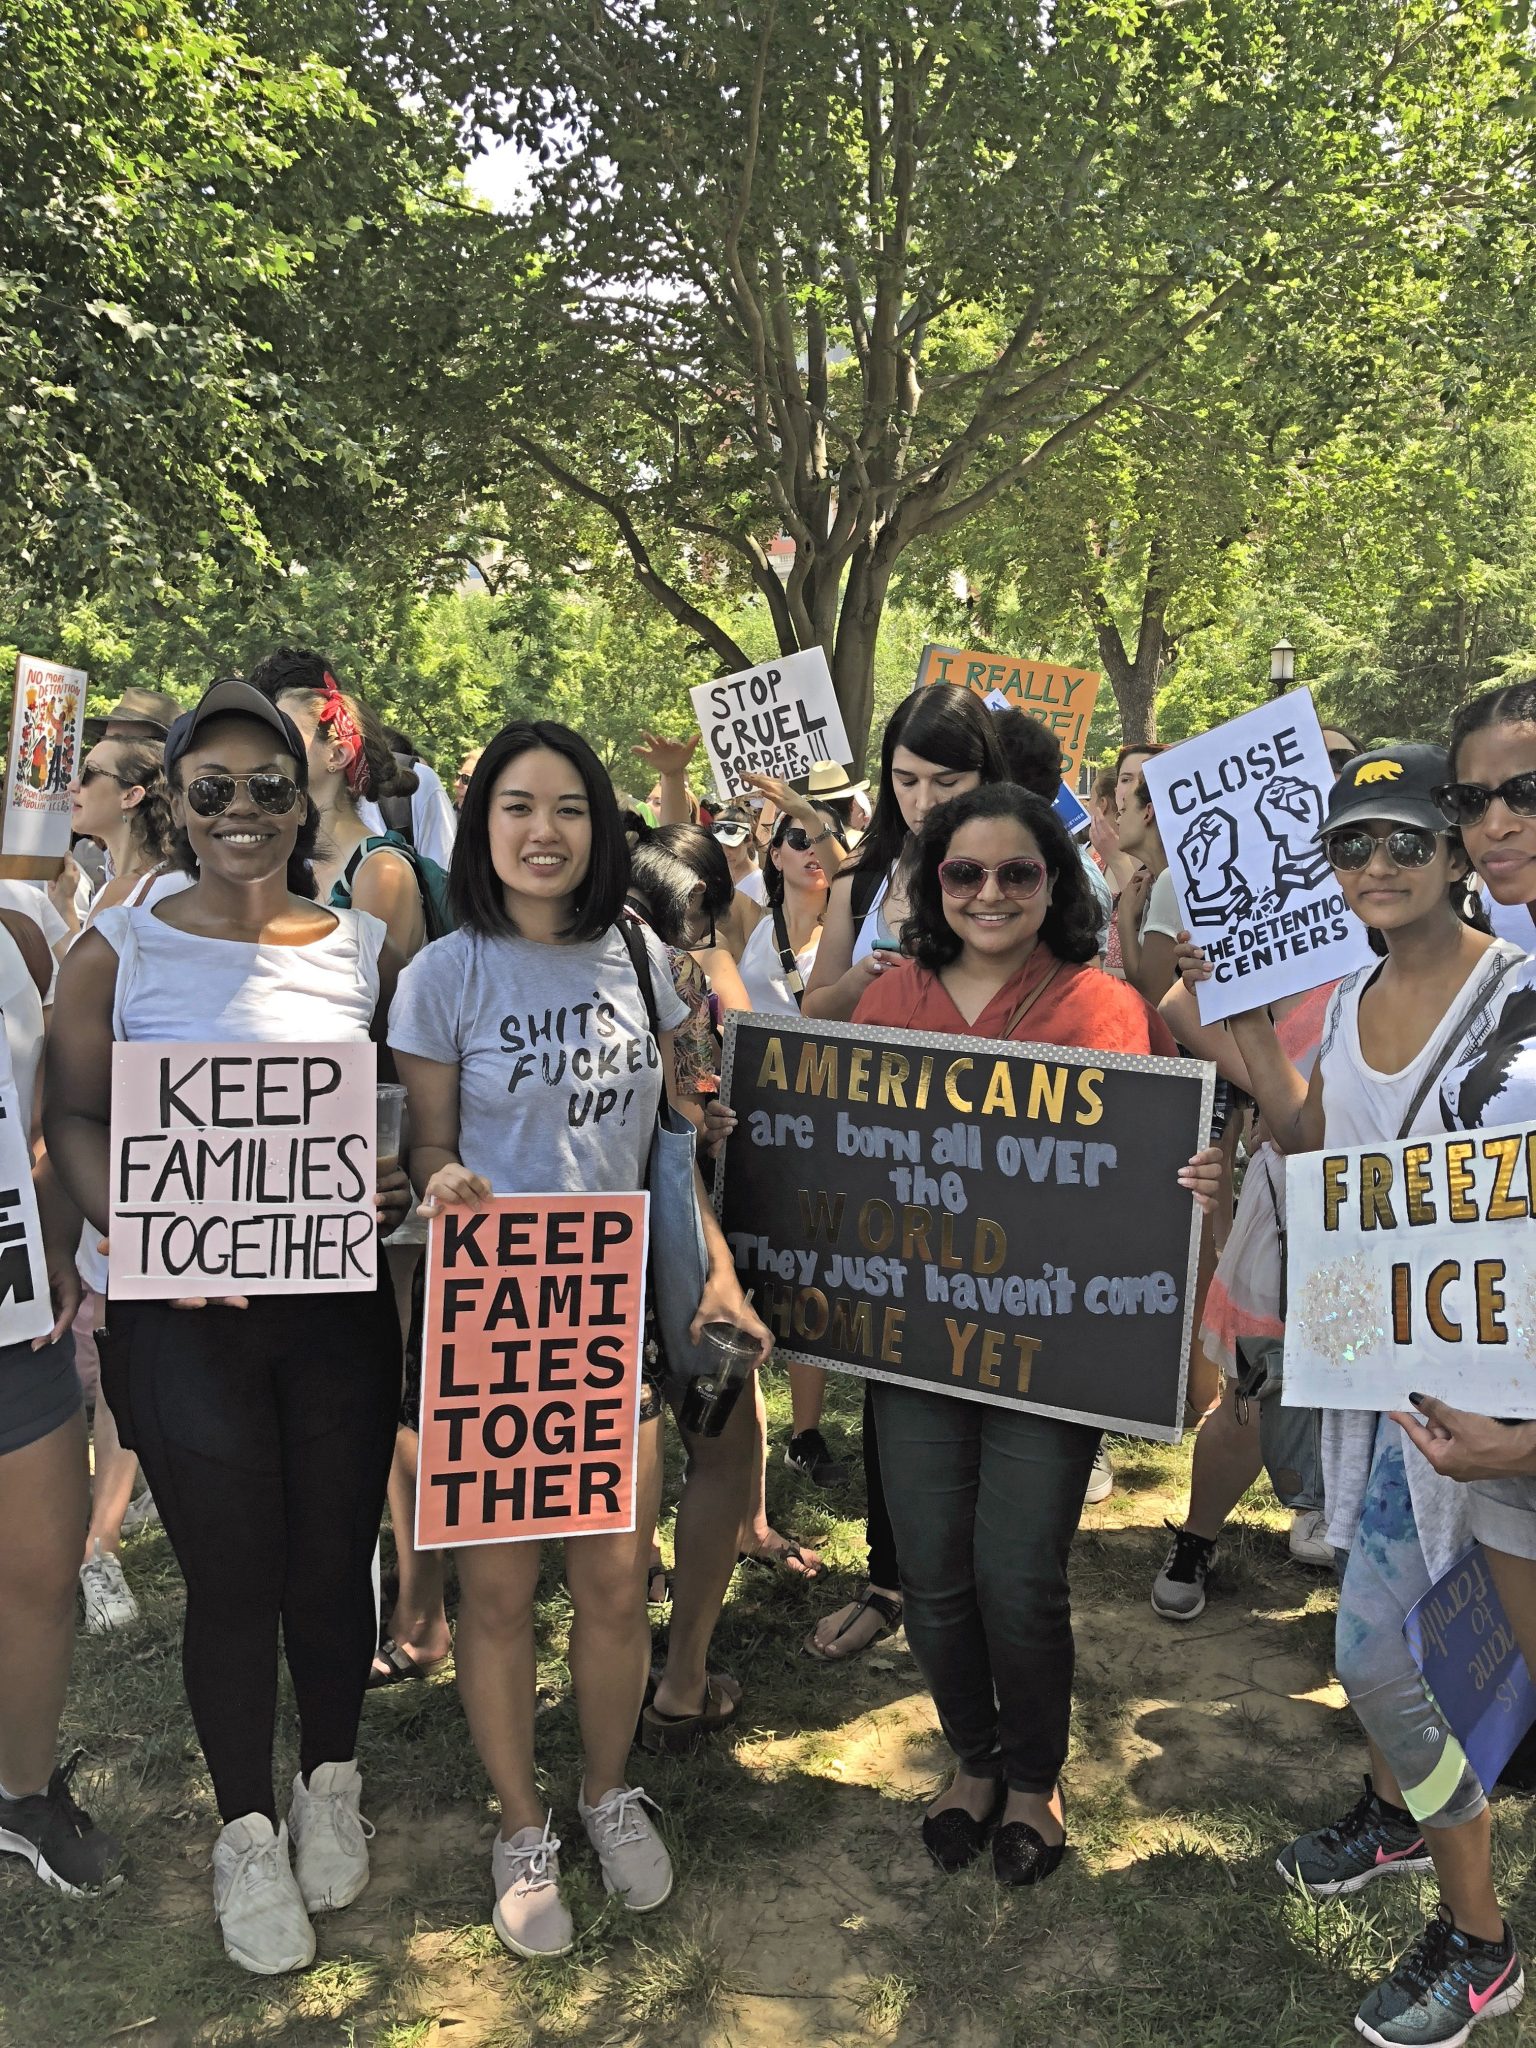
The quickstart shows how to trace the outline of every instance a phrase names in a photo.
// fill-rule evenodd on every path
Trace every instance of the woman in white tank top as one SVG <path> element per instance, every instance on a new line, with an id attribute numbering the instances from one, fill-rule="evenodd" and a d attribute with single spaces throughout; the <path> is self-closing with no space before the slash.
<path id="1" fill-rule="evenodd" d="M 1365 1798 L 1330 1827 L 1299 1836 L 1279 1854 L 1280 1874 L 1315 1897 L 1339 1896 L 1389 1872 L 1435 1871 L 1441 1911 L 1393 1972 L 1367 1994 L 1356 2024 L 1374 2042 L 1452 2037 L 1410 2032 L 1417 2007 L 1470 2024 L 1518 2004 L 1523 1982 L 1514 1943 L 1492 1888 L 1488 1802 L 1476 1774 L 1408 1652 L 1402 1631 L 1408 1614 L 1471 1541 L 1464 1490 L 1439 1475 L 1392 1417 L 1333 1408 L 1324 1412 L 1323 1454 L 1329 1542 L 1347 1555 L 1337 1620 L 1335 1666 L 1366 1733 L 1371 1765 Z M 1310 1084 L 1285 1061 L 1266 1011 L 1230 1019 L 1253 1091 L 1279 1149 L 1287 1152 L 1366 1143 L 1442 1129 L 1436 1083 L 1446 1064 L 1485 1033 L 1518 952 L 1463 922 L 1456 906 L 1469 863 L 1434 794 L 1449 779 L 1442 750 L 1407 744 L 1359 756 L 1339 775 L 1320 837 L 1348 906 L 1382 940 L 1383 963 L 1346 978 L 1332 996 Z"/>
<path id="2" fill-rule="evenodd" d="M 228 1954 L 263 1975 L 304 1966 L 315 1952 L 309 1913 L 349 1903 L 369 1877 L 354 1746 L 376 1626 L 370 1566 L 393 1444 L 400 1385 L 399 1328 L 386 1283 L 377 1292 L 111 1304 L 101 1343 L 105 1392 L 149 1481 L 187 1586 L 183 1678 L 225 1826 L 213 1850 L 215 1907 Z M 102 912 L 64 966 L 45 1100 L 45 1124 L 64 1180 L 94 1226 L 105 1227 L 109 1208 L 111 1048 L 114 1040 L 358 1043 L 381 1037 L 398 963 L 377 919 L 318 907 L 308 863 L 315 829 L 305 789 L 305 747 L 290 721 L 242 681 L 220 682 L 172 728 L 165 750 L 176 818 L 197 882 L 152 908 L 120 905 Z M 300 1765 L 286 1827 L 279 1828 L 271 1774 L 280 1633 L 300 1712 Z M 392 1223 L 406 1206 L 399 1191 L 386 1210 Z"/>

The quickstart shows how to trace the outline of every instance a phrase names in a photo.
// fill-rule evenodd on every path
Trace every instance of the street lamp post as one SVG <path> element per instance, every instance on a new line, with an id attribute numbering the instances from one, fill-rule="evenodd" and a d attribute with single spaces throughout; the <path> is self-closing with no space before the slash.
<path id="1" fill-rule="evenodd" d="M 1272 646 L 1270 653 L 1270 679 L 1272 696 L 1279 697 L 1295 680 L 1295 650 L 1287 637 L 1283 637 Z"/>

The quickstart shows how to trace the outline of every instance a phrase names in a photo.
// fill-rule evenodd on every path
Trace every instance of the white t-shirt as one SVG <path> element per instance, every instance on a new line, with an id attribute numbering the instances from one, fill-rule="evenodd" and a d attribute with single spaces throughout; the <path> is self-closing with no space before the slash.
<path id="1" fill-rule="evenodd" d="M 0 878 L 0 908 L 17 911 L 28 917 L 40 927 L 51 952 L 59 940 L 69 935 L 69 928 L 43 886 L 23 881 Z"/>
<path id="2" fill-rule="evenodd" d="M 1143 941 L 1155 932 L 1175 940 L 1181 927 L 1175 891 L 1171 873 L 1166 867 L 1155 878 L 1142 914 L 1138 936 Z"/>
<path id="3" fill-rule="evenodd" d="M 760 906 L 765 903 L 765 879 L 762 871 L 754 867 L 736 887 L 737 892 Z"/>
<path id="4" fill-rule="evenodd" d="M 457 827 L 457 815 L 439 777 L 426 762 L 418 760 L 415 764 L 417 787 L 411 798 L 412 831 L 415 849 L 433 860 L 446 871 L 450 865 Z M 377 805 L 368 799 L 357 804 L 357 813 L 372 834 L 381 835 L 388 829 Z"/>
<path id="5" fill-rule="evenodd" d="M 789 987 L 776 940 L 772 916 L 765 916 L 754 929 L 748 940 L 739 963 L 739 970 L 753 1012 L 790 1015 L 798 1014 L 799 1007 Z M 818 925 L 807 946 L 794 956 L 803 983 L 809 981 L 822 931 Z"/>
<path id="6" fill-rule="evenodd" d="M 1482 1037 L 1448 1068 L 1439 1092 L 1444 1129 L 1475 1129 L 1536 1122 L 1536 960 L 1510 974 L 1501 987 L 1489 1027 Z"/>
<path id="7" fill-rule="evenodd" d="M 628 948 L 615 927 L 588 943 L 548 944 L 512 935 L 485 935 L 462 927 L 423 948 L 403 971 L 391 1010 L 387 1037 L 394 1051 L 459 1067 L 460 1159 L 500 1194 L 627 1193 L 642 1188 L 662 1089 L 660 1058 Z M 639 928 L 647 949 L 657 1021 L 663 1031 L 675 1030 L 689 1014 L 674 985 L 665 950 L 649 931 Z"/>

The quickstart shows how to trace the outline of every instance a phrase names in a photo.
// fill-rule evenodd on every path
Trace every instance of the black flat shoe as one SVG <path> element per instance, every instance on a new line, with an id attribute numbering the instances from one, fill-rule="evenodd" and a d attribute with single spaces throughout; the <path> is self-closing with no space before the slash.
<path id="1" fill-rule="evenodd" d="M 1015 1821 L 1004 1825 L 997 1830 L 992 1843 L 994 1874 L 999 1882 L 1010 1885 L 1035 1885 L 1043 1882 L 1053 1874 L 1065 1856 L 1066 1842 L 1047 1844 L 1039 1833 L 1026 1823 Z"/>
<path id="2" fill-rule="evenodd" d="M 977 1820 L 961 1808 L 946 1809 L 935 1815 L 925 1815 L 921 1828 L 922 1840 L 930 1855 L 942 1870 L 950 1874 L 960 1871 L 975 1861 L 981 1854 L 989 1834 L 1006 1804 L 1007 1786 L 1000 1780 L 994 1805 L 984 1819 Z"/>

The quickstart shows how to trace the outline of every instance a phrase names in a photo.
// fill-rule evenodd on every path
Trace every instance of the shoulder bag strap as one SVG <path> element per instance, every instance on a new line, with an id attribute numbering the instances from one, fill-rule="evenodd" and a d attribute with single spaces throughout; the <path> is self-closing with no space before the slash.
<path id="1" fill-rule="evenodd" d="M 1493 963 L 1492 970 L 1481 973 L 1472 995 L 1461 1011 L 1453 1028 L 1445 1037 L 1440 1050 L 1425 1072 L 1406 1112 L 1396 1135 L 1400 1139 L 1409 1135 L 1414 1121 L 1430 1090 L 1460 1049 L 1476 1017 L 1491 999 L 1500 983 L 1524 957 L 1516 951 L 1509 955 L 1502 955 Z"/>
<path id="2" fill-rule="evenodd" d="M 1000 1035 L 1004 1039 L 1010 1039 L 1017 1027 L 1061 971 L 1062 961 L 1055 959 L 1046 973 L 1033 990 L 1018 1003 L 1008 1019 Z"/>
<path id="3" fill-rule="evenodd" d="M 771 906 L 773 935 L 788 988 L 795 1002 L 797 1010 L 802 1009 L 805 984 L 796 956 L 790 944 L 782 904 L 776 903 Z"/>

